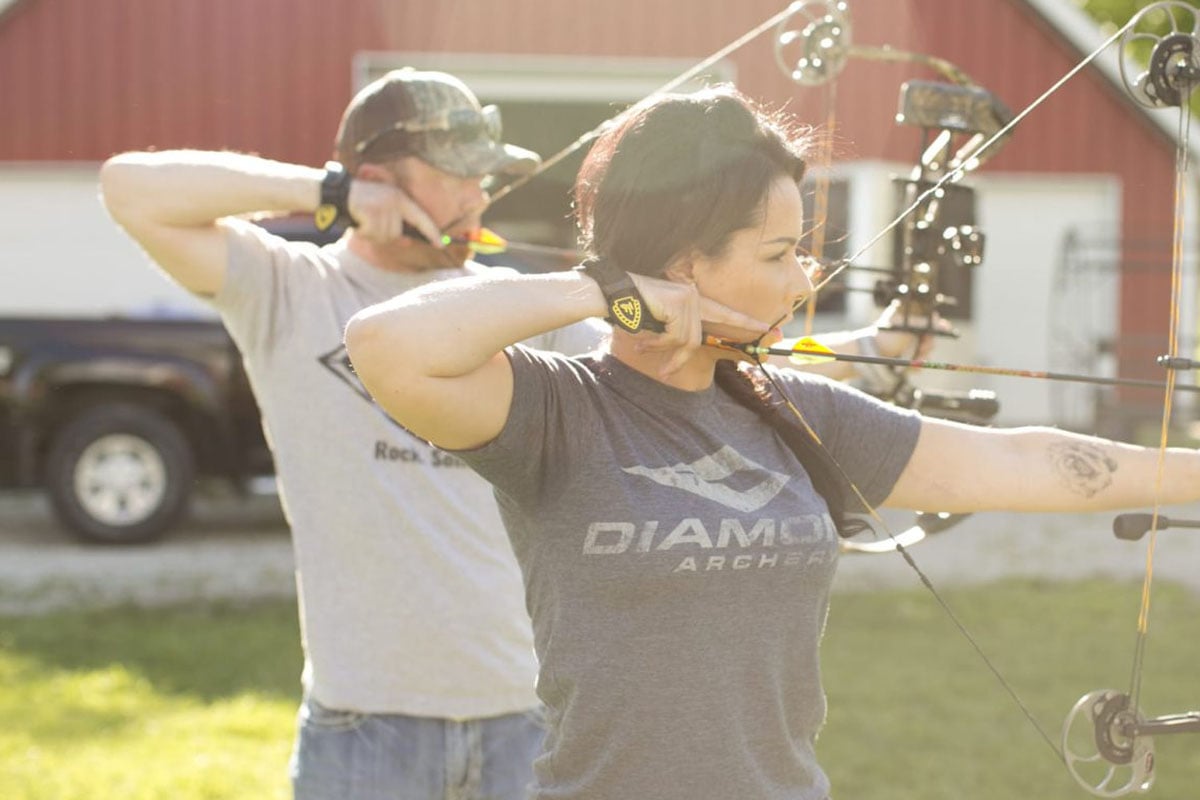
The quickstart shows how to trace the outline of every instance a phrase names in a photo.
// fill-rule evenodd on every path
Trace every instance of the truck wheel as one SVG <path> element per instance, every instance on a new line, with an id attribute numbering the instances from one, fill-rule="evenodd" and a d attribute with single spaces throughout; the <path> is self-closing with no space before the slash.
<path id="1" fill-rule="evenodd" d="M 179 428 L 166 416 L 147 407 L 130 403 L 111 403 L 88 408 L 69 421 L 55 437 L 48 460 L 47 486 L 56 512 L 62 522 L 81 538 L 102 543 L 139 543 L 158 539 L 178 520 L 187 507 L 195 469 L 191 447 Z"/>

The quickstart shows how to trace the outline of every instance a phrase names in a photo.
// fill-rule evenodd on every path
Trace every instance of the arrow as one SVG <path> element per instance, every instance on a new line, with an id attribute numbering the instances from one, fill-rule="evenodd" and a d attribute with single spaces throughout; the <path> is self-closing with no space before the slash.
<path id="1" fill-rule="evenodd" d="M 735 350 L 755 357 L 769 355 L 785 356 L 794 364 L 807 365 L 837 361 L 885 365 L 889 366 L 979 374 L 1040 379 L 1108 386 L 1125 386 L 1139 388 L 1165 390 L 1166 384 L 1158 381 L 1126 378 L 1109 378 L 1069 373 L 954 363 L 917 359 L 910 359 L 837 353 L 810 337 L 801 338 L 791 347 L 765 347 L 750 343 L 737 343 L 706 334 L 702 340 L 705 345 Z M 1200 387 L 1191 385 L 1174 385 L 1177 391 L 1200 392 Z"/>

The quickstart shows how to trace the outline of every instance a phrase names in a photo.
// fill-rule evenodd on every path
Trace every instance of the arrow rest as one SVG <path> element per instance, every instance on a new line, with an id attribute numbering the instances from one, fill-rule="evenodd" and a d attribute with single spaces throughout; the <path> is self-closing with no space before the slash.
<path id="1" fill-rule="evenodd" d="M 1167 0 L 1146 7 L 1135 16 L 1120 40 L 1120 67 L 1123 84 L 1137 103 L 1150 108 L 1180 107 L 1186 104 L 1195 88 L 1200 87 L 1200 12 L 1189 4 L 1175 0 Z M 1131 64 L 1140 58 L 1148 63 L 1145 70 L 1133 77 Z"/>

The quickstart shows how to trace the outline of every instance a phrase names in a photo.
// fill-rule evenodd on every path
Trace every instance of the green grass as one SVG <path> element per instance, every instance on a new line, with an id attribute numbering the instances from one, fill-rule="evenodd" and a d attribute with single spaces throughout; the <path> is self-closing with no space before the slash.
<path id="1" fill-rule="evenodd" d="M 829 705 L 828 723 L 818 743 L 818 752 L 833 781 L 835 797 L 904 800 L 1032 798 L 1086 798 L 1047 745 L 927 592 L 915 591 L 834 596 L 823 652 L 823 669 Z M 1056 744 L 1067 713 L 1080 696 L 1096 689 L 1129 689 L 1140 585 L 1094 582 L 1065 585 L 1025 582 L 945 592 L 945 598 Z M 1148 717 L 1200 708 L 1200 599 L 1176 587 L 1155 584 L 1140 705 Z M 1159 800 L 1194 800 L 1200 793 L 1200 734 L 1157 738 L 1158 777 L 1149 797 Z"/>
<path id="2" fill-rule="evenodd" d="M 294 603 L 284 603 L 243 608 L 154 611 L 131 610 L 0 619 L 0 797 L 9 800 L 126 800 L 290 797 L 286 770 L 299 691 L 300 652 Z"/>
<path id="3" fill-rule="evenodd" d="M 300 663 L 294 604 L 279 603 L 237 608 L 79 613 L 30 618 L 0 618 L 0 799 L 15 800 L 287 798 L 286 764 L 292 742 Z M 817 746 L 838 798 L 904 800 L 972 800 L 1084 798 L 1052 753 L 924 590 L 836 595 L 822 652 L 830 718 Z M 948 600 L 1055 740 L 1064 717 L 1079 695 L 1098 688 L 1127 689 L 1139 586 L 1098 582 L 1065 585 L 1013 582 L 992 587 L 946 592 Z M 1160 583 L 1155 590 L 1142 699 L 1143 712 L 1154 715 L 1200 708 L 1200 598 Z M 1200 780 L 1200 735 L 1158 738 L 1159 775 L 1150 800 L 1194 800 Z"/>

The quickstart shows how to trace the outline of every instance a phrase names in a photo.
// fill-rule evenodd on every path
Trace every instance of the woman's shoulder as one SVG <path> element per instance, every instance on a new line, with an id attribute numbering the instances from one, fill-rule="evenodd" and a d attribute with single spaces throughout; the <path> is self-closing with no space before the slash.
<path id="1" fill-rule="evenodd" d="M 836 407 L 846 414 L 859 409 L 864 413 L 877 412 L 910 415 L 915 413 L 879 398 L 847 382 L 799 369 L 764 365 L 774 379 L 774 383 L 788 395 L 788 399 L 800 405 L 832 414 Z"/>
<path id="2" fill-rule="evenodd" d="M 529 343 L 522 342 L 512 345 L 505 350 L 516 374 L 528 371 L 545 372 L 552 380 L 565 380 L 577 382 L 595 383 L 604 370 L 602 364 L 603 360 L 598 353 L 587 353 L 575 355 L 568 355 L 552 350 L 538 348 Z"/>

